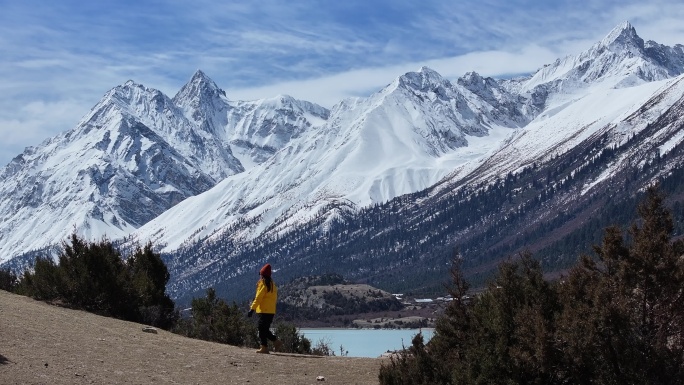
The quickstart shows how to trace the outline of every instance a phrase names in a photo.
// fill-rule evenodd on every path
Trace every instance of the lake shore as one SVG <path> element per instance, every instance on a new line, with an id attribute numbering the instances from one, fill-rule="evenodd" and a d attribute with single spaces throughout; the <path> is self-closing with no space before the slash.
<path id="1" fill-rule="evenodd" d="M 330 328 L 336 329 L 340 328 L 383 329 L 403 329 L 434 328 L 436 320 L 443 312 L 444 304 L 434 303 L 432 304 L 424 304 L 419 306 L 411 305 L 399 310 L 328 316 L 324 316 L 317 319 L 294 319 L 285 314 L 278 313 L 275 319 L 292 323 L 299 328 L 315 328 L 319 329 Z"/>

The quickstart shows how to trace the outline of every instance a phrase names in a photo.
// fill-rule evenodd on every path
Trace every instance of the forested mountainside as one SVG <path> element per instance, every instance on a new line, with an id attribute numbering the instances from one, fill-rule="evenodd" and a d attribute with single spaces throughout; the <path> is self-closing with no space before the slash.
<path id="1" fill-rule="evenodd" d="M 279 238 L 258 239 L 237 249 L 230 240 L 199 244 L 182 249 L 181 254 L 169 260 L 175 275 L 192 277 L 197 282 L 216 282 L 221 293 L 238 298 L 249 296 L 257 267 L 267 261 L 278 267 L 278 276 L 284 281 L 300 275 L 302 271 L 321 273 L 335 271 L 354 281 L 366 282 L 391 292 L 443 293 L 443 285 L 448 279 L 448 269 L 454 256 L 460 254 L 467 279 L 477 286 L 494 272 L 498 263 L 525 250 L 532 251 L 549 273 L 559 273 L 576 262 L 581 253 L 591 253 L 591 246 L 600 243 L 604 228 L 615 224 L 624 228 L 636 218 L 636 207 L 646 185 L 656 181 L 666 195 L 675 220 L 675 235 L 684 233 L 684 147 L 680 145 L 662 157 L 654 147 L 650 151 L 639 145 L 638 155 L 629 159 L 632 165 L 596 183 L 608 167 L 667 124 L 677 131 L 683 127 L 681 108 L 672 108 L 670 113 L 619 147 L 606 148 L 607 133 L 587 140 L 566 156 L 557 158 L 545 165 L 532 164 L 519 172 L 494 181 L 473 185 L 463 181 L 436 186 L 431 189 L 397 198 L 389 202 L 368 207 L 357 213 L 340 206 L 336 208 L 340 214 L 337 220 L 324 224 L 323 216 Z M 174 259 L 193 262 L 193 256 L 222 256 L 219 262 L 195 275 L 189 275 L 173 263 Z M 189 280 L 180 280 L 171 287 L 175 293 L 185 293 L 191 286 Z M 597 184 L 591 193 L 581 194 L 591 181 Z"/>

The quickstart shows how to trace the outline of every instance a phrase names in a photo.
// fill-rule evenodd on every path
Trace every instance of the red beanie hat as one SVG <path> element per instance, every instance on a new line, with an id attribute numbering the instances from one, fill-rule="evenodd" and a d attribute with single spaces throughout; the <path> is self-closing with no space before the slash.
<path id="1" fill-rule="evenodd" d="M 260 275 L 267 277 L 270 277 L 272 269 L 270 264 L 267 263 L 267 264 L 262 267 L 260 271 Z"/>

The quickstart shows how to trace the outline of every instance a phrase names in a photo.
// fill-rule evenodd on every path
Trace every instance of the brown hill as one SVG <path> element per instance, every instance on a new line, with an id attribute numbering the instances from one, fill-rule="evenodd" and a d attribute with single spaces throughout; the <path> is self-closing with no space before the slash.
<path id="1" fill-rule="evenodd" d="M 155 333 L 143 332 L 144 325 L 99 316 L 89 313 L 54 306 L 0 290 L 0 383 L 7 384 L 243 384 L 377 384 L 381 359 L 282 355 L 257 355 L 254 350 L 186 338 L 160 329 Z M 324 376 L 325 382 L 316 381 L 318 376 Z"/>

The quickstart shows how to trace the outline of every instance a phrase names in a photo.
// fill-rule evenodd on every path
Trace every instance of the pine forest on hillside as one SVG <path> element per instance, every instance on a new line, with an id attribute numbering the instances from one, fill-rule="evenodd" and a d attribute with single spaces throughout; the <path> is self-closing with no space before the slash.
<path id="1" fill-rule="evenodd" d="M 593 246 L 598 259 L 585 255 L 562 278 L 551 282 L 544 279 L 541 264 L 525 252 L 517 260 L 501 263 L 494 278 L 478 296 L 471 297 L 458 258 L 453 262 L 450 291 L 454 299 L 437 323 L 435 334 L 426 346 L 420 333 L 413 340 L 410 347 L 381 368 L 380 381 L 382 385 L 420 384 L 680 384 L 684 374 L 684 241 L 672 239 L 673 221 L 658 191 L 651 188 L 638 208 L 639 218 L 629 229 L 629 238 L 620 227 L 606 227 L 601 244 Z"/>

